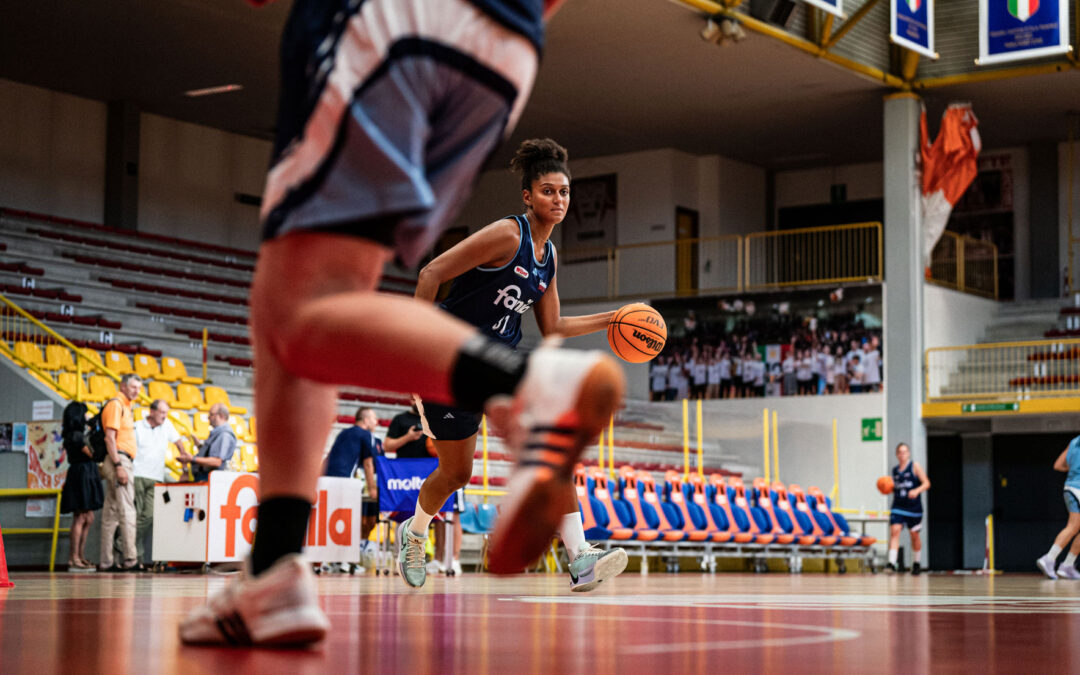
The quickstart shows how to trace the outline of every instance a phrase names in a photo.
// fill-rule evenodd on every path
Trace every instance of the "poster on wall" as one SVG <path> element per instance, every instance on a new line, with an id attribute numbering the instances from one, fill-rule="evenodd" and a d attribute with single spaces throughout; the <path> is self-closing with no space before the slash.
<path id="1" fill-rule="evenodd" d="M 803 0 L 805 3 L 823 10 L 838 17 L 843 17 L 842 4 L 842 0 Z"/>
<path id="2" fill-rule="evenodd" d="M 67 474 L 68 463 L 61 436 L 62 423 L 53 421 L 27 424 L 27 488 L 32 489 L 61 489 Z M 52 517 L 55 512 L 55 498 L 50 497 L 43 499 L 27 499 L 26 517 Z"/>
<path id="3" fill-rule="evenodd" d="M 934 49 L 934 0 L 891 0 L 890 13 L 890 38 L 892 42 L 915 52 L 934 59 L 939 58 Z"/>
<path id="4" fill-rule="evenodd" d="M 12 423 L 11 450 L 15 452 L 27 452 L 27 423 Z"/>
<path id="5" fill-rule="evenodd" d="M 12 451 L 12 423 L 0 423 L 0 452 L 8 452 Z"/>
<path id="6" fill-rule="evenodd" d="M 606 258 L 605 249 L 616 247 L 617 205 L 617 174 L 610 174 L 580 179 L 572 181 L 570 207 L 562 223 L 562 238 L 560 250 L 560 262 L 580 262 Z"/>
<path id="7" fill-rule="evenodd" d="M 1061 54 L 1070 52 L 1068 22 L 1069 16 L 1067 0 L 980 0 L 979 57 L 976 62 L 978 66 Z"/>

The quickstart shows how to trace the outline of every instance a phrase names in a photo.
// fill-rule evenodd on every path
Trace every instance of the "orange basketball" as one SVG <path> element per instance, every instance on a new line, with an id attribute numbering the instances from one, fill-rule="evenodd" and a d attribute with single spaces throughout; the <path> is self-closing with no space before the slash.
<path id="1" fill-rule="evenodd" d="M 877 481 L 876 485 L 878 490 L 884 495 L 888 495 L 892 493 L 894 488 L 894 484 L 892 478 L 888 476 L 882 476 Z"/>
<path id="2" fill-rule="evenodd" d="M 609 323 L 607 333 L 610 347 L 615 354 L 625 361 L 632 363 L 642 363 L 650 360 L 660 353 L 666 344 L 667 332 L 666 323 L 656 310 L 644 303 L 633 303 L 619 309 Z"/>

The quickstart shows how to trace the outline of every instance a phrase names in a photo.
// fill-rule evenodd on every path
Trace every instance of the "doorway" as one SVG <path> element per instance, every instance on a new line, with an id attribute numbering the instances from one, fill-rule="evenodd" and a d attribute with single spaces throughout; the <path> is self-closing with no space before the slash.
<path id="1" fill-rule="evenodd" d="M 698 288 L 698 260 L 699 212 L 694 210 L 676 207 L 676 293 L 681 296 L 694 294 Z"/>

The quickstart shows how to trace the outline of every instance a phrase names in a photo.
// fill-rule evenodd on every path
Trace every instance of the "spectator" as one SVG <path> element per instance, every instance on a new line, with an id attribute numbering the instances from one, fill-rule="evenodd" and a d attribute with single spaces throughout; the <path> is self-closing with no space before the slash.
<path id="1" fill-rule="evenodd" d="M 182 463 L 190 464 L 193 472 L 193 479 L 197 482 L 208 480 L 210 472 L 226 468 L 236 449 L 237 441 L 235 434 L 228 423 L 229 413 L 228 409 L 221 403 L 215 403 L 210 409 L 208 416 L 208 422 L 212 429 L 206 441 L 197 441 L 198 451 L 194 456 L 183 451 L 179 458 Z"/>
<path id="2" fill-rule="evenodd" d="M 667 380 L 670 357 L 661 355 L 655 358 L 650 366 L 651 387 L 650 392 L 650 401 L 661 401 L 666 399 Z"/>
<path id="3" fill-rule="evenodd" d="M 833 369 L 834 369 L 834 381 L 835 393 L 842 394 L 849 393 L 846 363 L 842 346 L 837 345 L 835 349 Z"/>
<path id="4" fill-rule="evenodd" d="M 758 397 L 765 397 L 765 386 L 767 366 L 762 356 L 758 358 L 753 358 L 751 362 L 753 377 L 753 396 Z M 753 355 L 758 355 L 755 351 Z"/>
<path id="5" fill-rule="evenodd" d="M 795 358 L 796 350 L 791 347 L 787 352 L 782 362 L 781 367 L 783 378 L 783 395 L 790 396 L 797 394 L 796 363 Z"/>
<path id="6" fill-rule="evenodd" d="M 863 389 L 863 383 L 865 374 L 864 369 L 861 363 L 861 359 L 858 353 L 851 354 L 851 357 L 848 366 L 849 389 L 851 393 L 862 393 Z"/>
<path id="7" fill-rule="evenodd" d="M 433 456 L 428 450 L 426 439 L 423 434 L 421 422 L 418 410 L 414 402 L 409 410 L 398 414 L 392 419 L 385 438 L 384 451 L 388 454 L 394 454 L 399 458 L 425 458 Z"/>
<path id="8" fill-rule="evenodd" d="M 733 398 L 734 394 L 732 374 L 732 358 L 729 350 L 725 347 L 722 351 L 720 362 L 720 397 L 725 398 Z"/>
<path id="9" fill-rule="evenodd" d="M 693 399 L 701 399 L 705 397 L 707 385 L 708 363 L 708 349 L 700 351 L 692 360 L 689 368 L 692 379 L 692 385 L 691 394 Z"/>
<path id="10" fill-rule="evenodd" d="M 810 393 L 817 396 L 822 390 L 824 379 L 822 368 L 822 360 L 819 346 L 815 343 L 808 352 L 810 360 L 811 378 L 811 384 Z"/>
<path id="11" fill-rule="evenodd" d="M 334 442 L 325 460 L 323 475 L 327 476 L 353 478 L 358 468 L 363 471 L 368 499 L 362 504 L 361 533 L 361 545 L 364 546 L 377 521 L 379 511 L 378 504 L 378 491 L 375 473 L 375 458 L 383 454 L 383 443 L 373 435 L 380 421 L 374 410 L 368 407 L 361 407 L 356 414 L 354 426 L 339 433 Z"/>
<path id="12" fill-rule="evenodd" d="M 62 491 L 60 507 L 62 513 L 74 513 L 70 533 L 69 570 L 90 570 L 94 566 L 85 558 L 85 545 L 88 532 L 94 518 L 94 511 L 101 509 L 104 503 L 104 495 L 101 478 L 97 466 L 92 460 L 93 454 L 87 443 L 85 436 L 87 405 L 77 401 L 69 404 L 63 411 L 62 440 L 69 466 Z"/>
<path id="13" fill-rule="evenodd" d="M 132 404 L 139 395 L 142 385 L 141 378 L 132 374 L 126 374 L 121 379 L 117 396 L 104 404 L 101 418 L 104 430 L 107 455 L 102 465 L 102 475 L 105 485 L 101 535 L 101 557 L 99 569 L 103 571 L 133 571 L 138 563 L 135 541 L 136 525 L 136 513 L 134 500 L 133 461 L 137 451 Z M 124 559 L 113 563 L 113 542 L 118 530 Z"/>
<path id="14" fill-rule="evenodd" d="M 807 395 L 811 393 L 812 380 L 811 359 L 809 355 L 809 350 L 800 350 L 796 363 L 796 376 L 798 388 L 798 395 Z"/>
<path id="15" fill-rule="evenodd" d="M 170 443 L 174 444 L 180 454 L 184 452 L 181 437 L 168 418 L 169 406 L 165 401 L 159 399 L 152 402 L 145 418 L 135 423 L 134 427 L 136 439 L 137 453 L 133 464 L 136 517 L 136 547 L 138 558 L 137 568 L 142 569 L 151 562 L 146 555 L 145 543 L 153 525 L 154 484 L 164 481 L 166 457 Z"/>
<path id="16" fill-rule="evenodd" d="M 835 391 L 836 375 L 835 363 L 836 359 L 829 347 L 827 345 L 820 351 L 821 363 L 821 370 L 824 374 L 825 382 L 825 392 L 832 395 Z"/>
<path id="17" fill-rule="evenodd" d="M 874 392 L 878 391 L 881 381 L 880 364 L 880 353 L 873 345 L 871 340 L 863 343 L 863 352 L 861 357 L 864 373 L 863 391 L 870 392 Z"/>
<path id="18" fill-rule="evenodd" d="M 721 362 L 721 357 L 718 349 L 710 349 L 710 356 L 707 366 L 707 379 L 706 398 L 711 399 L 720 398 L 721 394 L 722 373 Z"/>

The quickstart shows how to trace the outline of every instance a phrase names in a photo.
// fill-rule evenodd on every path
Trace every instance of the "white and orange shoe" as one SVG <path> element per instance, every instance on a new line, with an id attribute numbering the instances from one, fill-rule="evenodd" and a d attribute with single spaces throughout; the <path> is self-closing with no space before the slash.
<path id="1" fill-rule="evenodd" d="M 571 490 L 572 469 L 585 447 L 593 442 L 622 403 L 626 378 L 614 359 L 602 353 L 557 349 L 547 343 L 530 354 L 525 375 L 516 392 L 512 408 L 519 413 L 506 432 L 507 442 L 516 453 L 516 465 L 508 483 L 508 494 L 500 505 L 498 521 L 490 543 L 489 567 L 495 574 L 513 574 L 521 571 L 544 552 L 550 544 L 565 510 L 565 494 Z"/>
<path id="2" fill-rule="evenodd" d="M 311 564 L 297 553 L 282 558 L 258 576 L 251 576 L 247 562 L 243 576 L 231 582 L 204 605 L 193 610 L 179 625 L 179 635 L 182 642 L 190 644 L 248 646 L 300 646 L 318 642 L 324 638 L 330 626 L 329 621 L 319 606 Z"/>

